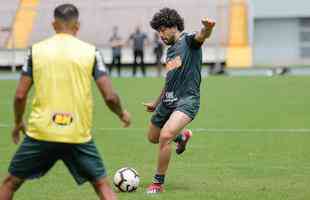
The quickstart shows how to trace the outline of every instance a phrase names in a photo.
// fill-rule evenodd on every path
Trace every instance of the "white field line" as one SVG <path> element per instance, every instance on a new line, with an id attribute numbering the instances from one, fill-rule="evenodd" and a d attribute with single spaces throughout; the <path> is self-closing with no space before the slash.
<path id="1" fill-rule="evenodd" d="M 0 123 L 0 128 L 8 128 L 12 126 L 8 126 L 10 125 Z"/>
<path id="2" fill-rule="evenodd" d="M 270 129 L 260 128 L 247 129 L 237 128 L 192 128 L 194 129 L 190 129 L 194 132 L 213 133 L 310 133 L 310 129 L 306 128 L 290 128 L 286 129 L 280 128 L 274 128 Z M 94 130 L 105 131 L 113 131 L 126 132 L 143 131 L 147 131 L 147 128 L 94 128 Z M 0 128 L 10 128 L 13 127 L 7 124 L 0 123 Z"/>
<path id="3" fill-rule="evenodd" d="M 194 131 L 192 132 L 215 133 L 310 133 L 310 129 L 300 128 L 280 129 L 281 128 L 275 129 L 276 128 L 271 129 L 267 129 L 259 128 L 251 129 L 231 128 L 223 128 L 225 129 L 219 128 L 194 128 L 190 130 Z M 97 128 L 97 130 L 106 131 L 118 131 L 122 132 L 135 131 L 145 131 L 148 129 L 146 128 Z"/>

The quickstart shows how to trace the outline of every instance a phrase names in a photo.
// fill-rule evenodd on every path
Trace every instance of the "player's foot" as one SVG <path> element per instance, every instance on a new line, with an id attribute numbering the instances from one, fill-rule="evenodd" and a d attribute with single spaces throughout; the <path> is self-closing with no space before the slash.
<path id="1" fill-rule="evenodd" d="M 189 140 L 192 136 L 192 131 L 188 129 L 187 129 L 183 131 L 182 136 L 182 141 L 176 143 L 176 153 L 179 155 L 183 153 L 186 149 L 186 146 Z"/>
<path id="2" fill-rule="evenodd" d="M 162 184 L 158 183 L 152 183 L 147 189 L 147 194 L 156 194 L 160 193 L 164 191 L 163 186 Z"/>

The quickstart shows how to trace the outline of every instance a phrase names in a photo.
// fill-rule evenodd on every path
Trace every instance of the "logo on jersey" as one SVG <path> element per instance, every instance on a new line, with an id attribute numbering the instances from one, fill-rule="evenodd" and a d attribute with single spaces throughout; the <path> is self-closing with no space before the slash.
<path id="1" fill-rule="evenodd" d="M 72 124 L 73 120 L 73 118 L 71 114 L 69 113 L 55 113 L 52 115 L 52 119 L 54 123 L 60 126 L 67 126 L 71 124 Z"/>
<path id="2" fill-rule="evenodd" d="M 168 71 L 178 68 L 182 66 L 182 60 L 180 56 L 176 56 L 175 58 L 169 59 L 168 59 L 166 63 L 166 67 Z"/>
<path id="3" fill-rule="evenodd" d="M 171 107 L 175 105 L 175 102 L 179 101 L 177 100 L 179 99 L 175 96 L 174 92 L 167 92 L 164 94 L 163 101 L 163 102 L 166 106 Z"/>

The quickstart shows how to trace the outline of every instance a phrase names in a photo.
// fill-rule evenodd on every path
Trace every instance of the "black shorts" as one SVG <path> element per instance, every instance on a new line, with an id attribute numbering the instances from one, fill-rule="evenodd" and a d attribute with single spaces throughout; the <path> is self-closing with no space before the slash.
<path id="1" fill-rule="evenodd" d="M 22 179 L 32 179 L 41 177 L 47 173 L 58 160 L 62 160 L 67 167 L 77 183 L 80 185 L 87 181 L 94 182 L 106 176 L 106 171 L 101 158 L 93 141 L 94 140 L 80 144 L 73 144 L 52 142 L 40 141 L 27 136 L 26 136 L 14 156 L 9 167 L 9 173 L 12 175 Z"/>
<path id="2" fill-rule="evenodd" d="M 196 98 L 188 97 L 190 98 L 184 98 L 179 100 L 176 107 L 174 108 L 170 108 L 168 107 L 162 102 L 158 105 L 156 109 L 154 114 L 151 119 L 152 124 L 161 129 L 168 120 L 171 114 L 175 111 L 179 111 L 185 114 L 193 120 L 197 114 L 199 110 L 200 105 L 200 101 L 199 98 L 194 97 Z"/>

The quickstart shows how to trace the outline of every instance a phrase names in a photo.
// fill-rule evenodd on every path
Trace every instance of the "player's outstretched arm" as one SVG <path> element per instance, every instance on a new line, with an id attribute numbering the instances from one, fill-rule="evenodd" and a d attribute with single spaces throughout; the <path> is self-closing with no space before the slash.
<path id="1" fill-rule="evenodd" d="M 20 136 L 20 132 L 21 130 L 24 134 L 25 132 L 25 126 L 23 122 L 23 117 L 26 105 L 27 99 L 28 94 L 33 82 L 31 77 L 22 75 L 20 79 L 19 83 L 17 87 L 15 96 L 14 101 L 15 124 L 15 125 L 12 132 L 12 138 L 14 143 L 16 144 L 19 142 Z"/>
<path id="2" fill-rule="evenodd" d="M 197 33 L 196 32 L 195 39 L 196 41 L 201 44 L 208 38 L 209 38 L 211 34 L 216 23 L 214 23 L 216 22 L 207 18 L 203 18 L 202 21 L 201 20 L 203 26 L 201 30 Z"/>
<path id="3" fill-rule="evenodd" d="M 124 128 L 125 127 L 127 127 L 130 125 L 131 121 L 131 117 L 129 113 L 130 112 L 128 112 L 122 108 L 120 99 L 118 95 L 113 88 L 112 85 L 111 81 L 108 76 L 104 75 L 105 76 L 102 76 L 98 79 L 96 81 L 97 86 L 104 99 L 106 104 L 112 112 L 114 112 L 119 118 L 123 123 Z"/>

